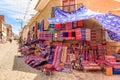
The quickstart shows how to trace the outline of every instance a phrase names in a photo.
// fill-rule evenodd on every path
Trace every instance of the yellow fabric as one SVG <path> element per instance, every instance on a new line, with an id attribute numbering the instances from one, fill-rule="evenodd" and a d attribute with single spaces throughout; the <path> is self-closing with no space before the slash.
<path id="1" fill-rule="evenodd" d="M 63 63 L 66 62 L 67 56 L 67 47 L 62 47 L 62 55 L 61 60 Z"/>

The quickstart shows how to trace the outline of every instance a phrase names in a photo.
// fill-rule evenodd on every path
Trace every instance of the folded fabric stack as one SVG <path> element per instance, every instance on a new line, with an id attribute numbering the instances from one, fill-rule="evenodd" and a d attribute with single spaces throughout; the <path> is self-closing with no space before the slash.
<path id="1" fill-rule="evenodd" d="M 105 61 L 112 62 L 116 62 L 116 58 L 114 56 L 110 55 L 106 55 L 105 57 Z"/>
<path id="2" fill-rule="evenodd" d="M 97 63 L 93 62 L 86 61 L 82 61 L 82 65 L 84 70 L 86 71 L 87 70 L 101 70 L 101 68 Z"/>
<path id="3" fill-rule="evenodd" d="M 116 54 L 118 53 L 112 55 L 116 57 L 116 61 L 120 61 L 120 54 Z"/>
<path id="4" fill-rule="evenodd" d="M 106 52 L 107 48 L 106 45 L 98 45 L 98 51 L 99 55 L 107 54 L 107 50 Z"/>
<path id="5" fill-rule="evenodd" d="M 42 31 L 44 32 L 39 32 L 38 36 L 39 34 L 38 38 L 41 39 L 49 39 L 53 37 L 53 34 L 50 32 Z"/>
<path id="6" fill-rule="evenodd" d="M 120 74 L 120 63 L 119 66 L 114 66 L 113 69 L 113 74 Z"/>

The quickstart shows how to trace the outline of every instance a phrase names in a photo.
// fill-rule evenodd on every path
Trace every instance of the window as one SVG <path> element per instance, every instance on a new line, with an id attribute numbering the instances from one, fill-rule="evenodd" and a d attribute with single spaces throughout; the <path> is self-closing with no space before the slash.
<path id="1" fill-rule="evenodd" d="M 75 11 L 75 0 L 63 0 L 62 2 L 63 10 L 67 12 L 70 12 Z"/>

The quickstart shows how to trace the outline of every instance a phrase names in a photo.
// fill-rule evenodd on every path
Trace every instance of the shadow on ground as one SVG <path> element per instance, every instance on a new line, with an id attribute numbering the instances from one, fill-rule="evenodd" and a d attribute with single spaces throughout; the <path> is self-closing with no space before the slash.
<path id="1" fill-rule="evenodd" d="M 34 73 L 38 74 L 40 72 L 38 70 L 34 69 L 25 63 L 23 57 L 17 56 L 17 54 L 14 58 L 13 70 L 16 71 L 28 72 L 29 73 Z"/>

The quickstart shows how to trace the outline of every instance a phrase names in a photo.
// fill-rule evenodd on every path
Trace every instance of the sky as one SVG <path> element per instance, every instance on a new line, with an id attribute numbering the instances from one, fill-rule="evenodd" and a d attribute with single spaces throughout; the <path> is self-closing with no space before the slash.
<path id="1" fill-rule="evenodd" d="M 17 35 L 18 35 L 21 30 L 21 27 L 24 27 L 24 25 L 26 25 L 29 21 L 32 16 L 34 16 L 37 11 L 34 10 L 35 7 L 38 1 L 39 0 L 0 0 L 0 15 L 4 15 L 5 17 L 5 21 L 6 23 L 11 25 L 12 27 L 13 32 Z M 23 23 L 22 26 L 21 25 L 21 23 Z"/>

